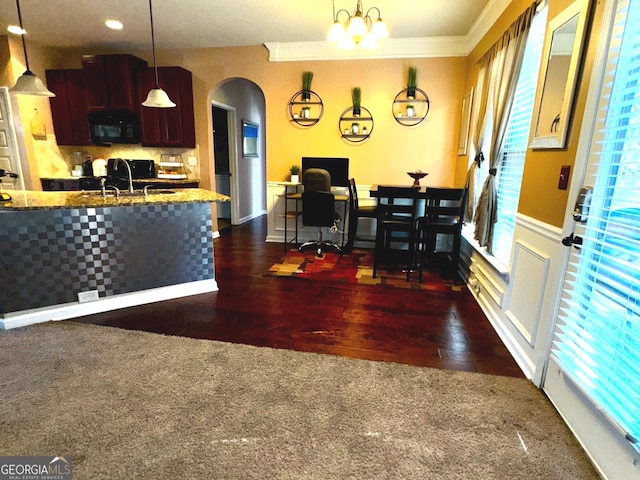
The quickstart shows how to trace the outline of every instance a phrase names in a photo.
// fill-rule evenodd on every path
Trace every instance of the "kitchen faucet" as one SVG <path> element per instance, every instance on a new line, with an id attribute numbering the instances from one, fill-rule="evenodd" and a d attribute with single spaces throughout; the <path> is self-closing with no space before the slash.
<path id="1" fill-rule="evenodd" d="M 120 162 L 124 163 L 127 169 L 128 173 L 129 186 L 128 191 L 129 194 L 134 194 L 133 184 L 132 173 L 129 163 L 125 160 L 121 158 L 116 158 L 114 164 L 114 169 L 118 170 L 117 169 Z"/>

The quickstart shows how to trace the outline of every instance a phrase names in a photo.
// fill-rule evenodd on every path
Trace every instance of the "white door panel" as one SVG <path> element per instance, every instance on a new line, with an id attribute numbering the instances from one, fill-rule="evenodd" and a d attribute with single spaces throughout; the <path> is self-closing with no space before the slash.
<path id="1" fill-rule="evenodd" d="M 11 190 L 24 190 L 24 183 L 17 146 L 15 130 L 11 109 L 9 95 L 7 87 L 0 87 L 0 169 L 11 171 L 19 176 L 15 179 L 8 176 L 0 177 L 0 189 Z"/>

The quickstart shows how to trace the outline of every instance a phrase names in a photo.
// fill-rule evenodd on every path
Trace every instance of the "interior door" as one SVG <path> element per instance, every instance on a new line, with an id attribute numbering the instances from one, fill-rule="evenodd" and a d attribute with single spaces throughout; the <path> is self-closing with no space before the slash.
<path id="1" fill-rule="evenodd" d="M 18 175 L 17 179 L 9 176 L 0 177 L 0 189 L 13 190 L 24 190 L 24 181 L 22 173 L 17 145 L 15 130 L 11 109 L 9 95 L 7 87 L 0 87 L 0 169 L 12 172 Z"/>

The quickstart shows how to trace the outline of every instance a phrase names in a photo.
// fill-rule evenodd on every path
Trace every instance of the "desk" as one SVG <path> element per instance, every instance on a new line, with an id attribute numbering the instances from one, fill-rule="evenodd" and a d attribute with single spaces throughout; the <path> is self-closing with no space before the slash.
<path id="1" fill-rule="evenodd" d="M 299 203 L 302 198 L 302 183 L 281 182 L 277 184 L 284 187 L 284 212 L 279 216 L 284 217 L 284 251 L 287 252 L 287 245 L 291 243 L 298 244 L 298 233 L 299 227 L 298 222 L 298 218 L 302 213 Z M 335 202 L 342 203 L 342 214 L 341 219 L 343 223 L 347 221 L 347 207 L 349 200 L 349 195 L 341 194 L 334 194 Z M 292 239 L 288 240 L 288 219 L 293 220 L 295 232 Z M 341 248 L 345 243 L 345 229 L 342 228 L 342 243 Z M 289 209 L 288 201 L 293 201 L 293 208 Z"/>

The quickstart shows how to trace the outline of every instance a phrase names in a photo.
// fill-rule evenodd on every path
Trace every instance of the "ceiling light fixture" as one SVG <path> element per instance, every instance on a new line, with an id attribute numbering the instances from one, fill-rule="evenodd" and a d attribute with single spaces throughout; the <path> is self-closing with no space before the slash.
<path id="1" fill-rule="evenodd" d="M 123 25 L 120 21 L 116 20 L 105 20 L 105 25 L 109 28 L 113 30 L 121 30 L 123 29 Z"/>
<path id="2" fill-rule="evenodd" d="M 6 30 L 13 34 L 18 35 L 25 35 L 26 33 L 26 31 L 19 26 L 15 25 L 9 25 Z"/>
<path id="3" fill-rule="evenodd" d="M 43 83 L 31 70 L 30 72 L 24 33 L 21 36 L 23 48 L 26 70 L 17 80 L 15 85 L 8 91 L 15 94 L 38 96 L 55 97 L 56 95 L 47 89 Z M 22 18 L 19 0 L 17 0 L 17 7 L 19 23 L 19 27 L 21 31 L 26 33 L 23 27 Z"/>
<path id="4" fill-rule="evenodd" d="M 158 70 L 156 58 L 155 43 L 153 18 L 152 9 L 152 1 L 149 0 L 150 19 L 151 27 L 152 44 L 154 69 L 155 73 L 155 87 L 149 93 L 146 100 L 141 104 L 146 107 L 161 108 L 167 108 L 176 107 L 175 103 L 171 101 L 167 93 L 159 87 L 158 74 Z"/>
<path id="5" fill-rule="evenodd" d="M 347 10 L 341 9 L 336 12 L 335 7 L 335 0 L 333 0 L 333 24 L 330 28 L 327 38 L 331 41 L 336 42 L 339 48 L 344 49 L 350 49 L 358 45 L 364 48 L 376 48 L 378 40 L 388 37 L 388 31 L 384 23 L 381 18 L 380 10 L 376 7 L 370 7 L 364 15 L 361 0 L 357 0 L 355 12 L 351 15 Z M 342 23 L 339 19 L 340 14 L 344 12 L 348 16 Z M 377 13 L 377 19 L 374 21 L 370 14 L 374 9 Z"/>

